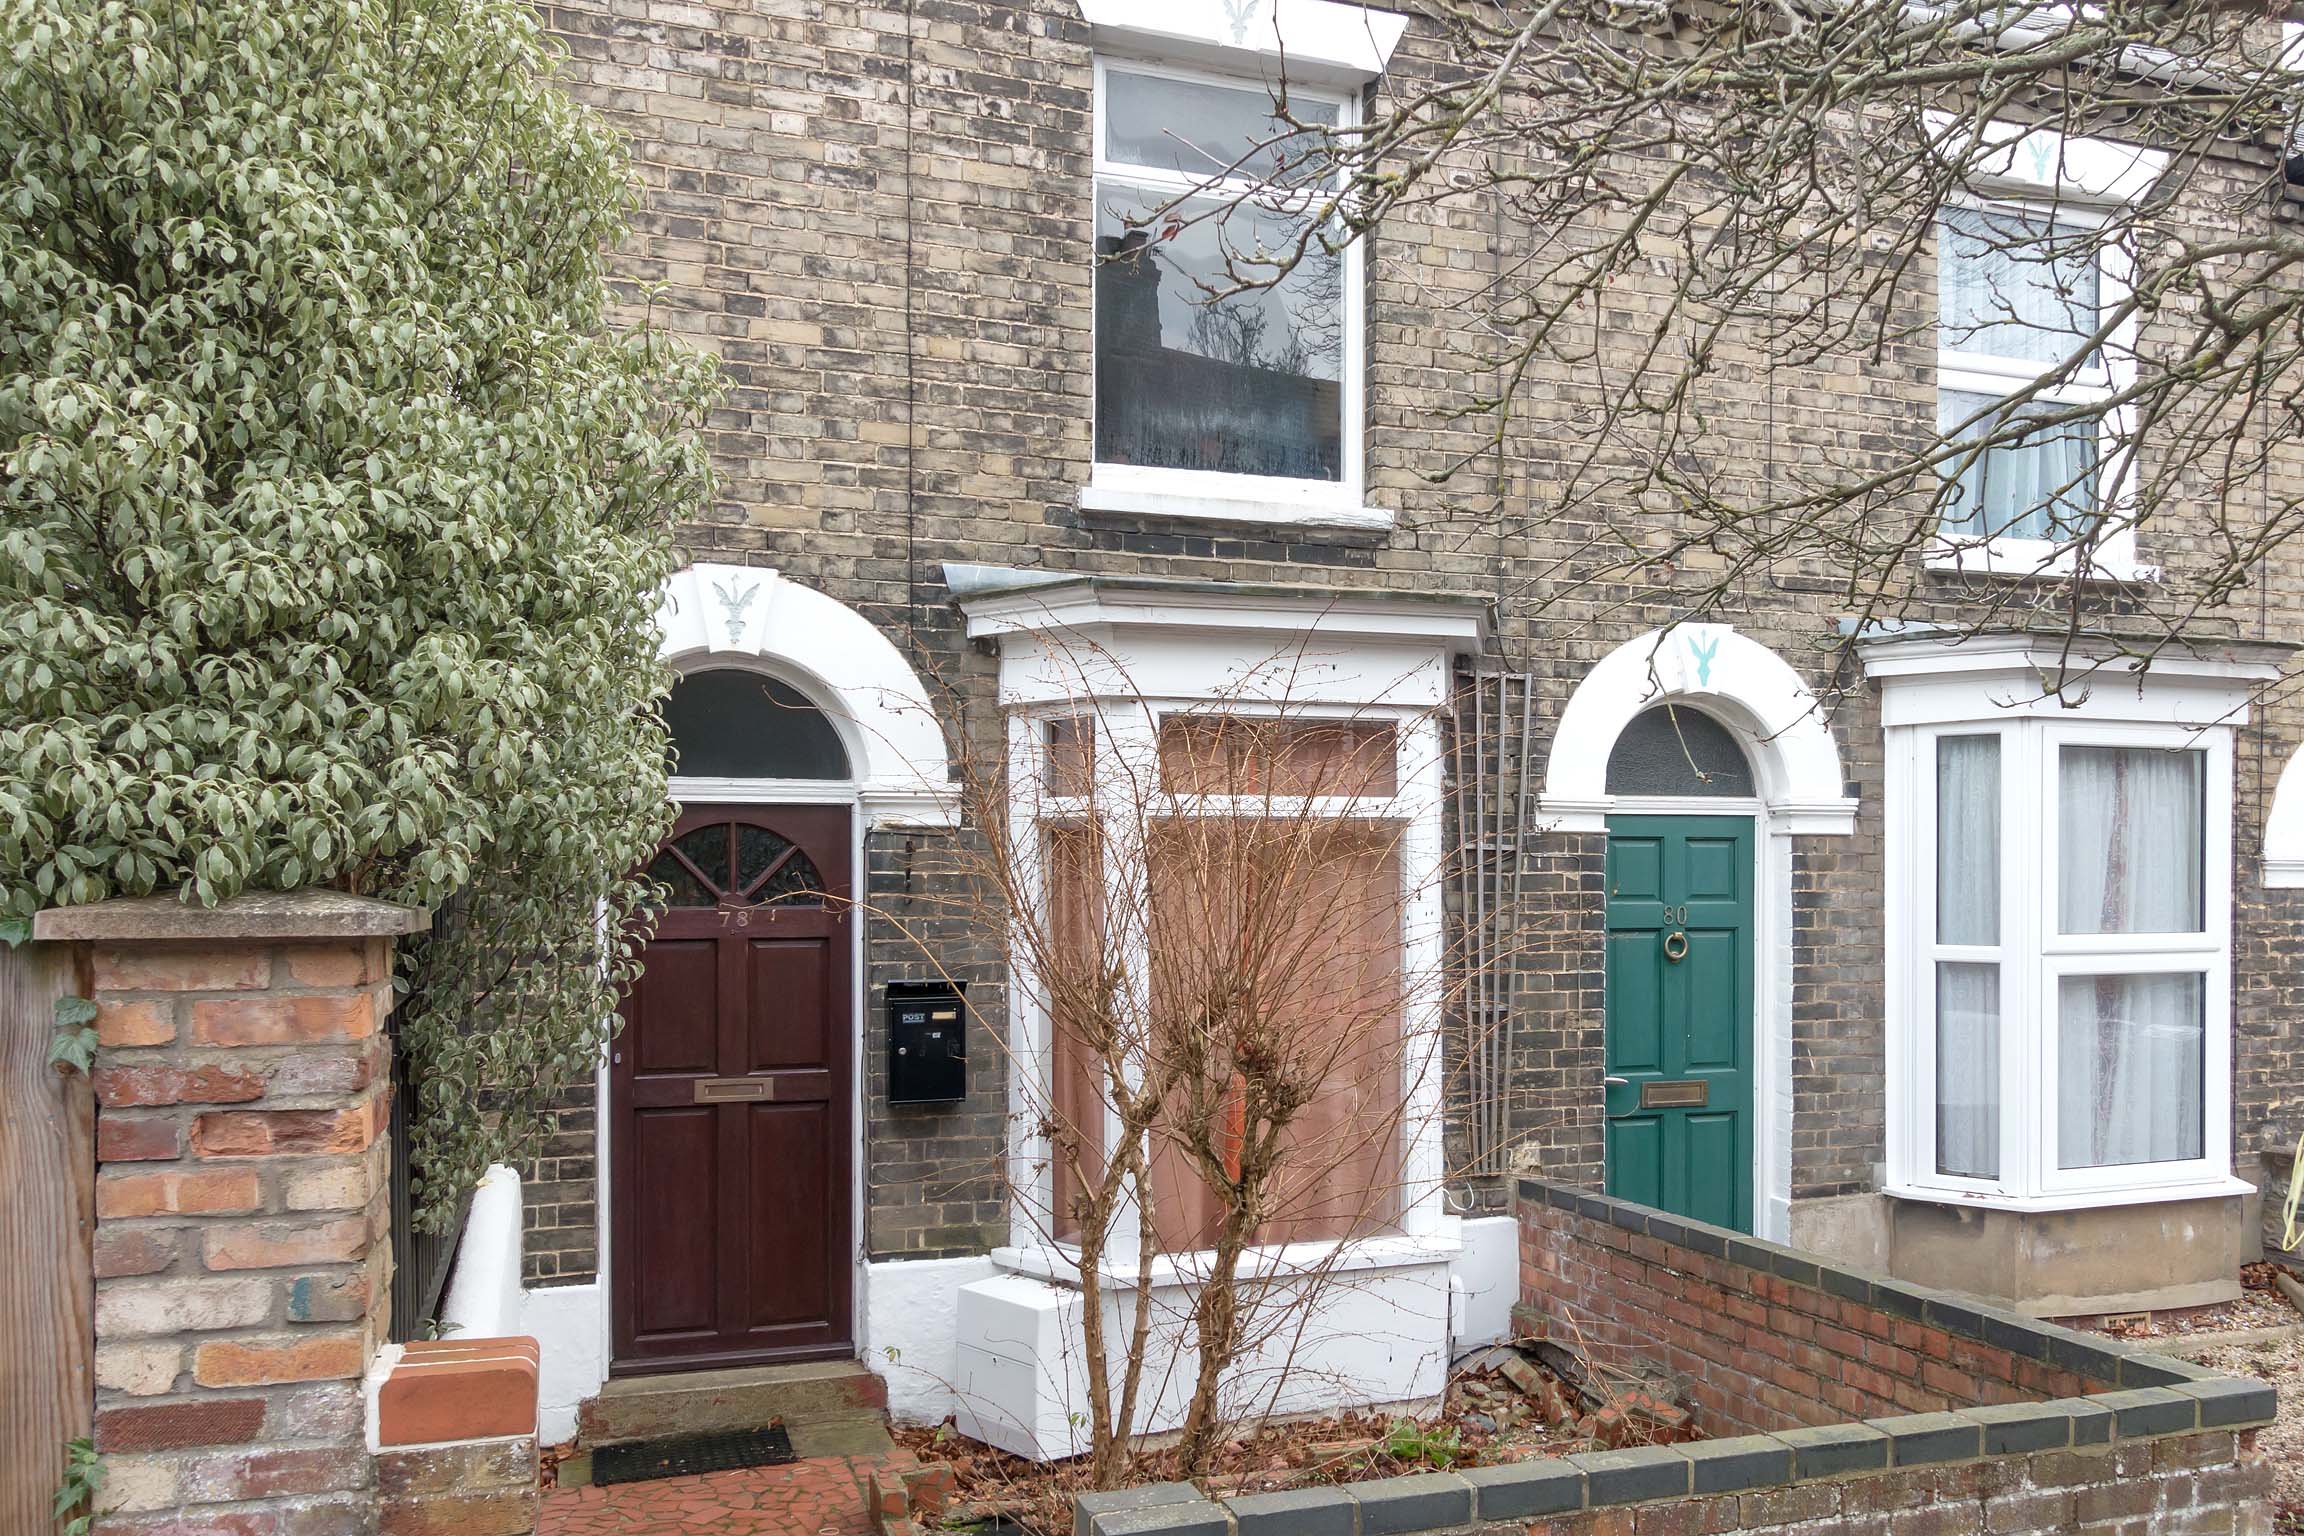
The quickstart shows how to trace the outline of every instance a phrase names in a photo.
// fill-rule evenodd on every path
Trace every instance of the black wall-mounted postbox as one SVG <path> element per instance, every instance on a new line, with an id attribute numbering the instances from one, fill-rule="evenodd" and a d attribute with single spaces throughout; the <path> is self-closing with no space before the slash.
<path id="1" fill-rule="evenodd" d="M 888 1048 L 887 1101 L 892 1105 L 946 1103 L 964 1099 L 966 1092 L 965 1036 L 966 1014 L 964 986 L 941 982 L 917 983 L 895 982 L 886 987 Z"/>

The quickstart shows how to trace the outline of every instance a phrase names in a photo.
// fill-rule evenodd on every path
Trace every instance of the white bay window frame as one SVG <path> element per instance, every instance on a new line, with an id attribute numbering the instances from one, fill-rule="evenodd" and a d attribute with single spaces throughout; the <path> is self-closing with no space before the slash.
<path id="1" fill-rule="evenodd" d="M 1143 912 L 1142 817 L 1319 814 L 1399 827 L 1401 1107 L 1398 1199 L 1390 1232 L 1340 1240 L 1316 1240 L 1251 1249 L 1248 1272 L 1270 1276 L 1301 1267 L 1358 1269 L 1424 1263 L 1455 1250 L 1443 1198 L 1444 763 L 1439 714 L 1449 698 L 1451 657 L 1477 647 L 1489 621 L 1482 603 L 1369 594 L 1234 594 L 1207 586 L 1147 579 L 1047 578 L 1031 572 L 1026 586 L 961 597 L 970 638 L 999 640 L 1008 774 L 1007 837 L 1028 889 L 1045 904 L 1044 829 L 1095 817 L 1130 830 L 1106 841 L 1103 880 Z M 1395 789 L 1390 795 L 1297 797 L 1174 795 L 1160 788 L 1159 729 L 1164 718 L 1207 715 L 1388 724 L 1395 730 Z M 1000 1267 L 1059 1281 L 1077 1274 L 1076 1249 L 1054 1241 L 1056 1168 L 1040 1119 L 1054 1086 L 1055 1043 L 1038 984 L 1021 957 L 1010 997 L 1012 1239 L 992 1256 Z M 1050 796 L 1042 766 L 1046 723 L 1061 718 L 1095 722 L 1089 795 Z M 1138 1226 L 1132 1211 L 1115 1220 L 1104 1259 L 1108 1279 L 1133 1284 Z M 1155 1284 L 1189 1280 L 1208 1255 L 1189 1251 L 1155 1256 Z M 1140 933 L 1113 956 L 1138 989 L 1149 985 Z M 1106 1145 L 1117 1130 L 1107 1111 Z"/>
<path id="2" fill-rule="evenodd" d="M 1215 521 L 1389 528 L 1395 519 L 1389 510 L 1365 507 L 1365 265 L 1363 241 L 1350 240 L 1340 252 L 1338 379 L 1340 478 L 1334 481 L 1092 461 L 1089 484 L 1080 491 L 1080 505 L 1091 511 L 1207 518 Z M 1103 212 L 1104 185 L 1110 180 L 1169 197 L 1192 195 L 1247 199 L 1270 211 L 1309 214 L 1335 190 L 1331 185 L 1281 193 L 1240 177 L 1201 176 L 1115 159 L 1109 154 L 1107 126 L 1110 75 L 1113 71 L 1264 95 L 1273 87 L 1256 71 L 1236 73 L 1102 51 L 1094 61 L 1092 229 Z M 1334 107 L 1339 128 L 1358 125 L 1360 101 L 1355 91 L 1298 79 L 1291 73 L 1286 86 L 1288 100 Z"/>
<path id="3" fill-rule="evenodd" d="M 1867 670 L 1881 682 L 1885 741 L 1887 1194 L 1910 1199 L 2042 1211 L 2225 1196 L 2250 1189 L 2231 1175 L 2231 1019 L 2233 752 L 2252 686 L 2276 676 L 2278 667 L 2251 654 L 2160 657 L 2147 672 L 2117 662 L 2061 699 L 2043 689 L 2061 655 L 2059 638 L 1890 636 L 1862 644 Z M 2195 974 L 2203 977 L 2201 1156 L 2164 1162 L 2068 1168 L 2058 1166 L 2060 986 L 2065 976 Z M 2201 928 L 2187 933 L 2062 933 L 2058 921 L 2062 752 L 2073 745 L 2201 753 Z M 1941 962 L 1999 964 L 1997 1173 L 1986 1178 L 1938 1171 L 1938 966 Z M 1979 734 L 1999 738 L 1998 931 L 1994 945 L 1938 942 L 1939 742 Z"/>

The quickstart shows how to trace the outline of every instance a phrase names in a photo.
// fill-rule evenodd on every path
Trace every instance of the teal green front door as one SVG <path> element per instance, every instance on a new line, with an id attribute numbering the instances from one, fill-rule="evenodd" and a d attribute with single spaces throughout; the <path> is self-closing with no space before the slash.
<path id="1" fill-rule="evenodd" d="M 1606 1180 L 1611 1195 L 1733 1229 L 1752 1230 L 1753 821 L 1732 816 L 1616 816 L 1608 819 L 1606 1010 Z"/>

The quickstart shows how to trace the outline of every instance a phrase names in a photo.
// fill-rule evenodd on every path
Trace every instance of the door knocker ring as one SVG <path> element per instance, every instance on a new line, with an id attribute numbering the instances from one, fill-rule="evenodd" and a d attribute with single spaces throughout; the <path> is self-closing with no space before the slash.
<path id="1" fill-rule="evenodd" d="M 1663 941 L 1663 951 L 1666 959 L 1671 962 L 1681 961 L 1688 954 L 1688 940 L 1684 931 L 1676 930 L 1665 935 Z"/>

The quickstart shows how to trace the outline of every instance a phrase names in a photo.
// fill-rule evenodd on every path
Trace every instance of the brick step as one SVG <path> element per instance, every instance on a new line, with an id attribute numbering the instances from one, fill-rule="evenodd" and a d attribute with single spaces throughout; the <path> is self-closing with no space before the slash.
<path id="1" fill-rule="evenodd" d="M 579 1413 L 579 1444 L 596 1446 L 710 1431 L 784 1425 L 801 1455 L 832 1453 L 832 1448 L 885 1442 L 886 1383 L 859 1362 L 852 1360 L 614 1378 Z"/>

